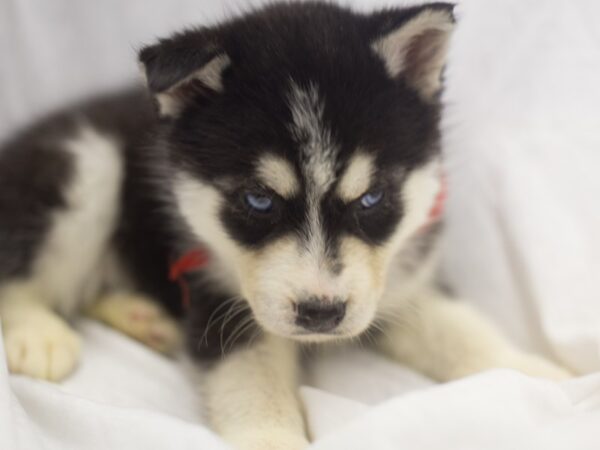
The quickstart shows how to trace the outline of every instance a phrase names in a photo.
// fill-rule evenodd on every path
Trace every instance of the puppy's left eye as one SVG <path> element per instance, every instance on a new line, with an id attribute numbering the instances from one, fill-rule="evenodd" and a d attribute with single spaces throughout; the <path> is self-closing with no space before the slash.
<path id="1" fill-rule="evenodd" d="M 366 209 L 371 208 L 379 204 L 383 197 L 383 191 L 372 191 L 374 192 L 369 192 L 363 195 L 360 199 L 360 203 L 362 207 Z"/>
<path id="2" fill-rule="evenodd" d="M 250 208 L 259 212 L 268 212 L 272 209 L 273 203 L 272 198 L 266 195 L 260 194 L 247 193 L 245 196 L 246 203 Z"/>

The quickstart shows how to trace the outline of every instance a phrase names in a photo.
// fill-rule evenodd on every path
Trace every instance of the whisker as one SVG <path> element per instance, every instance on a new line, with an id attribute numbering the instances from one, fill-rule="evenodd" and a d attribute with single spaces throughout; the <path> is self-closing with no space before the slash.
<path id="1" fill-rule="evenodd" d="M 220 332 L 220 345 L 223 350 L 223 343 L 225 328 L 227 324 L 235 317 L 245 310 L 243 303 L 232 302 L 232 304 L 225 314 L 221 323 Z"/>
<path id="2" fill-rule="evenodd" d="M 250 308 L 244 304 L 238 304 L 235 310 L 227 319 L 224 323 L 222 327 L 221 337 L 222 351 L 226 350 L 228 342 L 232 339 L 236 340 L 236 333 L 253 320 L 251 316 L 242 317 L 238 324 L 236 324 L 234 328 L 227 338 L 223 344 L 224 332 L 224 326 L 229 322 L 235 317 L 246 312 Z"/>
<path id="3" fill-rule="evenodd" d="M 234 296 L 225 300 L 219 305 L 215 308 L 209 317 L 207 323 L 204 328 L 204 332 L 199 342 L 199 345 L 201 345 L 203 340 L 207 346 L 208 344 L 208 334 L 212 325 L 217 322 L 224 317 L 224 314 L 217 315 L 218 312 L 228 305 L 236 301 L 240 296 Z"/>
<path id="4" fill-rule="evenodd" d="M 230 343 L 229 350 L 233 349 L 235 343 L 244 333 L 248 331 L 253 324 L 253 320 L 251 318 L 247 318 L 242 322 L 236 328 L 226 341 L 222 349 L 224 353 L 227 351 L 228 344 Z"/>

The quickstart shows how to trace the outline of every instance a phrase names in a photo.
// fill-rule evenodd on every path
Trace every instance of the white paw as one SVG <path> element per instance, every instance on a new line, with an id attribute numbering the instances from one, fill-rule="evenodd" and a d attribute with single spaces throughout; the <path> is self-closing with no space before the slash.
<path id="1" fill-rule="evenodd" d="M 78 335 L 65 323 L 60 318 L 49 316 L 32 318 L 26 322 L 13 323 L 4 330 L 5 347 L 9 369 L 12 373 L 27 375 L 36 378 L 57 381 L 62 379 L 72 372 L 76 366 L 79 358 L 81 344 Z"/>
<path id="2" fill-rule="evenodd" d="M 566 369 L 542 357 L 536 355 L 518 351 L 513 349 L 492 351 L 483 357 L 476 359 L 472 358 L 461 361 L 458 365 L 454 366 L 451 371 L 439 379 L 444 380 L 451 380 L 461 378 L 479 372 L 496 368 L 514 369 L 524 374 L 535 377 L 545 378 L 558 381 L 567 379 L 574 376 Z"/>
<path id="3" fill-rule="evenodd" d="M 162 353 L 171 353 L 179 347 L 182 339 L 179 329 L 175 321 L 164 312 L 155 302 L 141 295 L 127 294 L 113 294 L 99 300 L 90 310 L 91 315 L 155 350 Z"/>
<path id="4" fill-rule="evenodd" d="M 232 444 L 233 448 L 239 450 L 303 450 L 309 446 L 309 442 L 305 436 L 287 431 L 274 429 L 272 430 L 257 430 L 250 432 L 237 433 L 229 438 L 225 435 L 225 439 Z"/>
<path id="5" fill-rule="evenodd" d="M 527 375 L 559 381 L 571 378 L 575 375 L 571 373 L 565 368 L 561 367 L 554 363 L 540 356 L 524 353 L 516 353 L 509 358 L 507 367 L 516 369 Z"/>

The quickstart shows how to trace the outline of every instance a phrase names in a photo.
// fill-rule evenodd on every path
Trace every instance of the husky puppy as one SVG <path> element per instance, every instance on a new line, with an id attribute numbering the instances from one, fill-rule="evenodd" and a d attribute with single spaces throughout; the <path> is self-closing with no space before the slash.
<path id="1" fill-rule="evenodd" d="M 212 426 L 236 447 L 248 449 L 301 449 L 308 443 L 296 392 L 301 344 L 367 338 L 375 349 L 440 381 L 449 380 L 493 367 L 514 368 L 530 374 L 560 379 L 568 373 L 544 359 L 515 350 L 491 325 L 464 304 L 447 298 L 432 281 L 439 224 L 436 220 L 443 187 L 440 165 L 440 81 L 454 20 L 451 5 L 441 3 L 361 14 L 330 3 L 277 3 L 213 27 L 188 30 L 142 49 L 139 55 L 149 93 L 133 90 L 76 107 L 19 134 L 0 151 L 0 312 L 9 367 L 13 372 L 56 380 L 66 376 L 77 364 L 80 340 L 65 319 L 81 309 L 164 352 L 177 344 L 177 330 L 163 310 L 185 315 L 188 348 L 196 357 L 213 363 L 203 366 L 207 411 Z M 171 268 L 191 251 L 194 258 L 209 259 L 199 270 L 177 276 L 190 303 L 184 312 L 179 286 L 167 277 Z"/>

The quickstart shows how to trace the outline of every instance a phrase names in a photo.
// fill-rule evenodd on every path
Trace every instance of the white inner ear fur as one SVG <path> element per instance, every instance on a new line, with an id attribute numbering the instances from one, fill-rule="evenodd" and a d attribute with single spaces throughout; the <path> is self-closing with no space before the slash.
<path id="1" fill-rule="evenodd" d="M 257 166 L 256 171 L 258 178 L 266 185 L 285 198 L 289 198 L 298 193 L 300 189 L 299 181 L 291 164 L 283 158 L 272 154 L 267 154 L 260 159 Z"/>
<path id="2" fill-rule="evenodd" d="M 216 92 L 223 92 L 222 77 L 223 71 L 230 65 L 231 61 L 229 57 L 225 54 L 221 54 L 216 56 L 203 66 L 165 91 L 156 94 L 156 99 L 159 105 L 161 115 L 174 117 L 179 114 L 186 100 L 178 93 L 181 87 L 193 80 L 197 80 L 203 83 L 207 87 Z"/>
<path id="3" fill-rule="evenodd" d="M 372 44 L 372 48 L 382 59 L 390 76 L 394 78 L 403 73 L 408 81 L 424 98 L 428 99 L 435 95 L 441 88 L 441 74 L 445 61 L 450 36 L 454 27 L 453 18 L 449 12 L 431 9 L 427 9 L 403 24 L 399 28 L 380 38 Z"/>
<path id="4" fill-rule="evenodd" d="M 347 168 L 342 176 L 337 189 L 338 196 L 345 202 L 350 202 L 357 198 L 368 190 L 370 186 L 374 168 L 373 157 L 364 153 L 359 153 L 353 156 Z"/>

